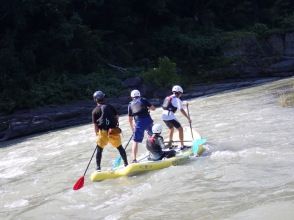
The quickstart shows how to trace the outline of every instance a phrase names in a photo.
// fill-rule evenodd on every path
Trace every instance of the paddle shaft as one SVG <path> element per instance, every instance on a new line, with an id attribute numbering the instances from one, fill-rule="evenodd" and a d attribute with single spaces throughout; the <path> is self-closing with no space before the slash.
<path id="1" fill-rule="evenodd" d="M 118 167 L 120 165 L 122 157 L 121 156 L 120 154 L 114 161 L 113 166 L 113 168 Z M 127 143 L 125 147 L 123 148 L 126 150 L 134 134 L 135 133 L 133 133 Z"/>
<path id="2" fill-rule="evenodd" d="M 193 134 L 191 121 L 189 121 L 190 128 L 192 137 L 193 141 L 194 139 Z M 188 116 L 190 119 L 190 116 L 188 104 L 187 105 L 187 110 Z"/>
<path id="3" fill-rule="evenodd" d="M 177 143 L 182 142 L 180 141 L 172 141 L 172 143 Z M 192 140 L 187 140 L 189 141 L 182 141 L 184 142 L 192 142 Z M 164 141 L 164 143 L 169 143 L 169 141 Z"/>
<path id="4" fill-rule="evenodd" d="M 96 146 L 94 151 L 89 162 L 88 163 L 88 164 L 84 173 L 83 176 L 80 177 L 76 182 L 73 187 L 73 190 L 78 190 L 84 186 L 84 178 L 91 162 L 97 149 L 97 146 Z"/>
<path id="5" fill-rule="evenodd" d="M 128 146 L 134 134 L 133 132 L 132 134 L 126 145 L 124 149 L 125 149 L 125 151 Z"/>
<path id="6" fill-rule="evenodd" d="M 84 173 L 83 175 L 84 177 L 86 173 L 92 160 L 97 149 L 97 146 L 96 146 L 94 151 L 89 162 L 88 163 L 88 164 Z"/>
<path id="7" fill-rule="evenodd" d="M 139 162 L 145 159 L 149 156 L 149 154 L 144 157 L 138 160 L 138 162 Z"/>

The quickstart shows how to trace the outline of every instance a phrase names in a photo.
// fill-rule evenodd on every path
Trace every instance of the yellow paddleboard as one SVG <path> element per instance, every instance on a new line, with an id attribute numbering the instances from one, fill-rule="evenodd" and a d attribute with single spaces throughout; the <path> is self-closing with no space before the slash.
<path id="1" fill-rule="evenodd" d="M 99 172 L 95 171 L 91 174 L 91 178 L 90 176 L 91 181 L 100 181 L 108 179 L 112 179 L 117 178 L 123 176 L 131 176 L 149 171 L 161 169 L 171 166 L 181 165 L 182 164 L 189 160 L 189 158 L 193 153 L 191 148 L 186 149 L 188 150 L 184 150 L 176 153 L 178 154 L 174 157 L 157 161 L 150 161 L 146 160 L 143 162 L 136 163 L 130 164 L 126 167 L 119 167 L 118 169 Z M 200 144 L 198 151 L 198 155 L 200 156 L 205 150 L 205 148 L 201 145 Z M 194 139 L 200 139 L 201 137 L 198 132 L 193 131 Z M 185 133 L 185 134 L 190 132 L 190 130 L 184 129 Z M 192 137 L 188 135 L 187 134 L 188 138 L 192 138 Z M 192 142 L 187 145 L 192 145 Z"/>
<path id="2" fill-rule="evenodd" d="M 189 149 L 181 152 L 176 155 L 176 156 L 171 158 L 158 161 L 150 161 L 135 163 L 131 164 L 126 167 L 121 167 L 115 170 L 111 170 L 99 172 L 95 171 L 91 174 L 91 181 L 101 181 L 107 179 L 112 179 L 117 178 L 123 176 L 130 176 L 138 174 L 149 171 L 161 169 L 166 168 L 170 166 L 175 166 L 180 165 L 184 163 L 189 160 L 189 158 L 193 153 L 191 149 Z M 203 145 L 199 146 L 199 152 L 204 153 L 204 149 Z"/>

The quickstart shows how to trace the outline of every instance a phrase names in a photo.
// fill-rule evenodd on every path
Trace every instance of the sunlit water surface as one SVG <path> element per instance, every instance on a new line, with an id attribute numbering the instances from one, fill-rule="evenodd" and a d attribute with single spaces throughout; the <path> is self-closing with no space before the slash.
<path id="1" fill-rule="evenodd" d="M 294 108 L 284 108 L 279 105 L 277 93 L 285 84 L 294 86 L 294 78 L 289 78 L 260 86 L 189 100 L 194 129 L 208 140 L 209 154 L 197 159 L 193 159 L 185 165 L 165 169 L 127 178 L 122 178 L 95 183 L 90 182 L 89 175 L 96 168 L 93 160 L 86 177 L 84 187 L 78 191 L 72 191 L 73 185 L 83 174 L 95 146 L 95 137 L 91 124 L 52 132 L 1 143 L 0 154 L 0 219 L 102 219 L 108 220 L 117 219 L 219 219 L 247 220 L 252 219 L 266 220 L 273 219 L 294 220 Z M 109 147 L 104 150 L 102 165 L 104 169 L 111 167 L 112 160 L 118 155 L 115 149 Z M 123 139 L 125 144 L 131 135 L 126 116 L 122 116 L 119 123 L 123 129 Z M 156 122 L 160 122 L 161 109 L 151 113 Z M 178 116 L 184 126 L 189 126 L 185 118 Z M 140 154 L 145 153 L 145 147 L 140 144 Z M 129 156 L 131 147 L 126 149 Z"/>

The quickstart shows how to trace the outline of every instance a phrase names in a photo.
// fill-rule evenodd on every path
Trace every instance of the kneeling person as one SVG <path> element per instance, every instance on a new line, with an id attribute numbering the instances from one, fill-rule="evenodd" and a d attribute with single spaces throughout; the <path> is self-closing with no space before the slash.
<path id="1" fill-rule="evenodd" d="M 152 127 L 152 136 L 148 137 L 146 143 L 146 147 L 149 152 L 150 152 L 149 159 L 154 161 L 161 160 L 164 158 L 170 158 L 175 156 L 176 155 L 176 151 L 172 150 L 163 150 L 165 147 L 163 137 L 160 135 L 162 131 L 162 126 L 159 124 L 154 124 Z"/>

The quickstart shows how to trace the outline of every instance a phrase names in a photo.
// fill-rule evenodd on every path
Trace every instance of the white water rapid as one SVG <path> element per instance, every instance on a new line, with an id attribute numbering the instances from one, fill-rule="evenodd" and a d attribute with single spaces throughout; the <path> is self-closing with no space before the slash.
<path id="1" fill-rule="evenodd" d="M 95 146 L 95 138 L 92 124 L 84 125 L 27 137 L 0 143 L 0 220 L 38 220 L 95 219 L 114 220 L 166 219 L 173 220 L 184 219 L 213 220 L 217 219 L 234 220 L 290 220 L 294 219 L 294 107 L 283 108 L 278 101 L 277 92 L 286 85 L 294 86 L 294 77 L 257 86 L 190 100 L 190 111 L 194 128 L 206 139 L 211 152 L 207 156 L 194 159 L 182 166 L 171 167 L 137 176 L 92 183 L 88 177 L 95 168 L 95 160 L 93 160 L 85 179 L 85 186 L 77 191 L 71 190 L 74 184 L 83 174 Z M 109 147 L 103 152 L 102 168 L 110 167 L 113 159 L 118 155 L 116 150 Z M 131 135 L 126 116 L 122 116 L 119 123 L 123 129 L 123 139 L 125 144 Z M 152 113 L 153 121 L 160 122 L 161 108 Z M 187 120 L 179 115 L 179 120 L 184 126 L 188 126 Z M 139 152 L 144 153 L 146 147 L 141 143 Z M 126 150 L 129 157 L 131 146 Z"/>

